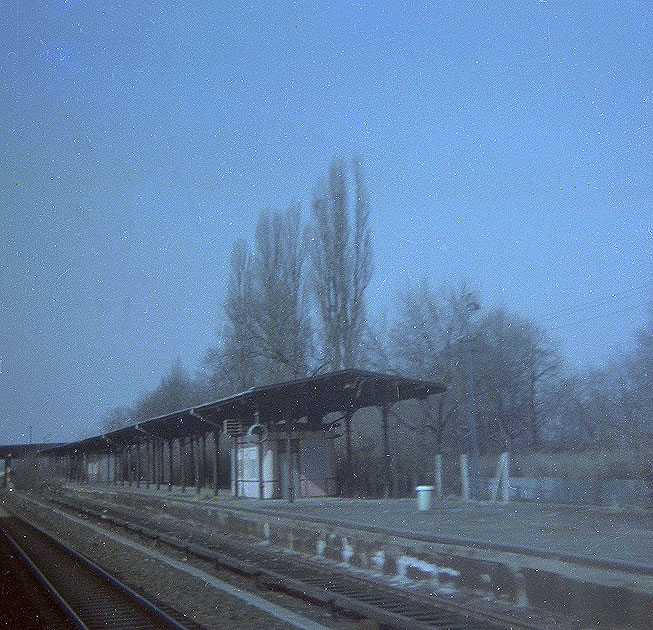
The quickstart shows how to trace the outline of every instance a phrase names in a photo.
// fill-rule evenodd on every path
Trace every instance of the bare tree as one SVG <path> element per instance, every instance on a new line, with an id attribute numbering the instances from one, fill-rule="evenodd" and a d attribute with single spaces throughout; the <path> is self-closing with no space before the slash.
<path id="1" fill-rule="evenodd" d="M 262 212 L 257 223 L 255 246 L 253 253 L 242 239 L 237 240 L 233 248 L 225 309 L 227 324 L 224 328 L 220 347 L 207 353 L 206 360 L 214 376 L 225 378 L 232 384 L 231 391 L 239 391 L 252 386 L 306 375 L 311 338 L 310 324 L 307 313 L 304 268 L 306 260 L 299 205 L 295 204 L 285 212 Z"/>
<path id="2" fill-rule="evenodd" d="M 252 266 L 252 257 L 247 243 L 240 237 L 233 244 L 230 265 L 230 270 L 224 307 L 227 323 L 222 334 L 220 354 L 223 370 L 228 376 L 232 391 L 241 391 L 257 383 L 257 355 L 256 340 L 252 334 L 252 318 L 255 314 L 256 304 Z"/>
<path id="3" fill-rule="evenodd" d="M 353 195 L 354 199 L 353 210 L 350 203 L 344 163 L 337 159 L 331 166 L 326 189 L 315 194 L 312 203 L 312 221 L 310 230 L 311 256 L 313 272 L 313 293 L 318 308 L 325 364 L 334 369 L 353 367 L 359 363 L 366 320 L 365 293 L 372 275 L 372 255 L 369 222 L 370 214 L 368 196 L 364 185 L 361 163 L 355 159 L 353 165 L 354 184 Z"/>
<path id="4" fill-rule="evenodd" d="M 304 283 L 305 247 L 302 230 L 299 204 L 295 204 L 284 213 L 261 213 L 256 230 L 256 249 L 253 259 L 253 268 L 257 308 L 251 319 L 250 331 L 267 366 L 268 378 L 274 382 L 287 378 L 298 378 L 306 375 L 311 336 L 310 326 L 306 306 L 306 295 Z"/>
<path id="5" fill-rule="evenodd" d="M 464 352 L 470 350 L 470 345 L 460 342 L 469 332 L 469 311 L 467 307 L 471 299 L 476 300 L 475 295 L 468 290 L 465 284 L 448 290 L 444 287 L 436 294 L 425 277 L 416 287 L 410 287 L 400 295 L 400 310 L 390 335 L 391 355 L 399 371 L 424 379 L 429 379 L 443 383 L 448 388 L 438 398 L 424 403 L 420 417 L 414 419 L 418 429 L 424 429 L 431 433 L 438 453 L 442 450 L 446 430 L 451 427 L 452 419 L 462 420 L 461 412 L 465 407 L 467 389 L 466 374 L 464 368 Z M 460 433 L 461 423 L 457 423 L 456 433 Z"/>
<path id="6" fill-rule="evenodd" d="M 478 298 L 465 284 L 435 293 L 425 278 L 415 287 L 411 287 L 400 296 L 401 308 L 391 334 L 391 354 L 401 371 L 423 378 L 428 378 L 445 383 L 448 391 L 432 404 L 421 423 L 424 428 L 430 428 L 441 448 L 447 429 L 458 442 L 468 432 L 471 441 L 471 414 L 467 419 L 462 412 L 472 405 L 478 428 L 478 441 L 481 453 L 494 445 L 509 449 L 516 440 L 538 447 L 542 441 L 542 430 L 548 417 L 542 412 L 546 389 L 559 368 L 558 356 L 541 328 L 500 308 L 479 319 L 477 309 L 470 310 L 469 305 L 478 303 Z"/>
<path id="7" fill-rule="evenodd" d="M 479 353 L 478 358 L 485 418 L 490 439 L 499 439 L 507 448 L 517 439 L 537 449 L 542 445 L 542 433 L 547 417 L 541 413 L 543 390 L 557 373 L 560 366 L 560 358 L 543 330 L 534 324 L 500 309 L 489 312 L 479 326 Z M 492 435 L 492 425 L 498 430 L 499 435 Z"/>
<path id="8" fill-rule="evenodd" d="M 192 380 L 184 368 L 180 357 L 176 357 L 168 373 L 163 376 L 160 383 L 154 390 L 143 395 L 136 403 L 134 422 L 148 419 L 185 408 L 197 402 L 195 388 Z"/>
<path id="9" fill-rule="evenodd" d="M 133 422 L 135 417 L 135 412 L 131 407 L 120 407 L 111 408 L 101 420 L 101 427 L 103 432 L 107 433 L 127 426 Z"/>

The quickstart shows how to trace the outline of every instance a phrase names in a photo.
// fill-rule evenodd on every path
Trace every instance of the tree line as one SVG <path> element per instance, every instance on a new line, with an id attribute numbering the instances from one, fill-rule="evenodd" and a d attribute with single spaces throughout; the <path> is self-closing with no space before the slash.
<path id="1" fill-rule="evenodd" d="M 419 470 L 424 464 L 409 446 L 411 434 L 432 452 L 459 452 L 469 449 L 470 407 L 473 403 L 481 453 L 520 449 L 631 448 L 650 453 L 653 445 L 653 336 L 651 323 L 639 332 L 635 348 L 605 368 L 571 372 L 544 327 L 507 309 L 483 307 L 482 296 L 463 283 L 435 288 L 428 277 L 413 281 L 399 293 L 399 308 L 382 322 L 368 316 L 367 291 L 374 271 L 369 197 L 360 160 L 334 160 L 326 178 L 317 182 L 306 218 L 297 203 L 282 211 L 261 211 L 250 243 L 240 237 L 233 245 L 217 343 L 206 351 L 202 367 L 191 377 L 178 358 L 155 390 L 143 394 L 132 406 L 112 409 L 101 421 L 104 431 L 257 386 L 349 367 L 375 369 L 445 383 L 447 392 L 422 403 L 406 403 L 394 410 L 394 469 Z M 360 473 L 375 460 L 378 441 L 371 415 L 360 412 L 360 437 L 352 457 Z"/>

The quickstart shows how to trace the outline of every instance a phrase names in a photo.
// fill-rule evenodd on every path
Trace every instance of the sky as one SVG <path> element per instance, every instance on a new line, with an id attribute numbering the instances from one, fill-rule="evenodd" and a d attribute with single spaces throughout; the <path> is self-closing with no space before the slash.
<path id="1" fill-rule="evenodd" d="M 485 310 L 500 306 L 542 324 L 558 344 L 572 369 L 601 365 L 630 346 L 646 320 L 651 297 L 653 226 L 651 209 L 652 5 L 644 1 L 399 2 L 332 0 L 328 2 L 147 1 L 8 0 L 0 4 L 0 214 L 0 443 L 26 442 L 30 425 L 33 441 L 70 440 L 98 433 L 101 415 L 156 386 L 178 354 L 191 373 L 215 340 L 233 240 L 241 235 L 250 241 L 259 211 L 285 208 L 296 198 L 308 214 L 312 191 L 335 157 L 363 156 L 371 202 L 375 273 L 369 293 L 372 316 L 392 315 L 400 289 L 426 275 L 435 286 L 465 280 L 480 293 Z"/>

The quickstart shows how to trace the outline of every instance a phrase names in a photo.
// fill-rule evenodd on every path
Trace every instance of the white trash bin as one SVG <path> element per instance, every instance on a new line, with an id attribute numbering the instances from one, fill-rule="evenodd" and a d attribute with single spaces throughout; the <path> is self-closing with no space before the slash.
<path id="1" fill-rule="evenodd" d="M 433 494 L 435 490 L 435 486 L 417 486 L 415 489 L 417 493 L 418 511 L 427 511 L 431 509 L 432 503 Z"/>

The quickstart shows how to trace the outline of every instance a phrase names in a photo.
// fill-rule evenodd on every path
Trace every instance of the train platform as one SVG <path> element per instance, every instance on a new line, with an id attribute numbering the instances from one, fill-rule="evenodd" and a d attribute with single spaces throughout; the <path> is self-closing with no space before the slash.
<path id="1" fill-rule="evenodd" d="M 452 498 L 436 502 L 430 511 L 418 511 L 416 499 L 369 500 L 340 498 L 299 499 L 291 503 L 283 500 L 232 499 L 225 490 L 216 496 L 211 490 L 143 487 L 100 484 L 68 484 L 55 491 L 54 499 L 69 508 L 116 516 L 129 526 L 131 516 L 148 519 L 152 527 L 180 533 L 192 526 L 210 537 L 217 536 L 239 544 L 268 546 L 279 552 L 291 552 L 408 588 L 421 588 L 442 598 L 476 598 L 494 605 L 576 618 L 590 625 L 610 617 L 617 628 L 653 628 L 650 612 L 653 602 L 653 522 L 649 511 L 633 509 L 623 510 L 562 505 L 518 503 L 506 504 L 468 503 Z"/>
<path id="2" fill-rule="evenodd" d="M 484 502 L 468 503 L 454 497 L 434 502 L 431 510 L 419 512 L 415 498 L 378 500 L 337 498 L 316 498 L 298 499 L 291 503 L 285 500 L 232 499 L 225 490 L 216 497 L 211 490 L 203 490 L 198 494 L 188 487 L 183 494 L 178 487 L 160 489 L 105 485 L 68 484 L 68 491 L 126 493 L 181 500 L 203 506 L 213 506 L 313 522 L 384 531 L 408 538 L 484 546 L 511 547 L 549 555 L 574 556 L 592 561 L 609 561 L 653 568 L 653 513 L 647 510 L 530 503 L 495 504 Z"/>

